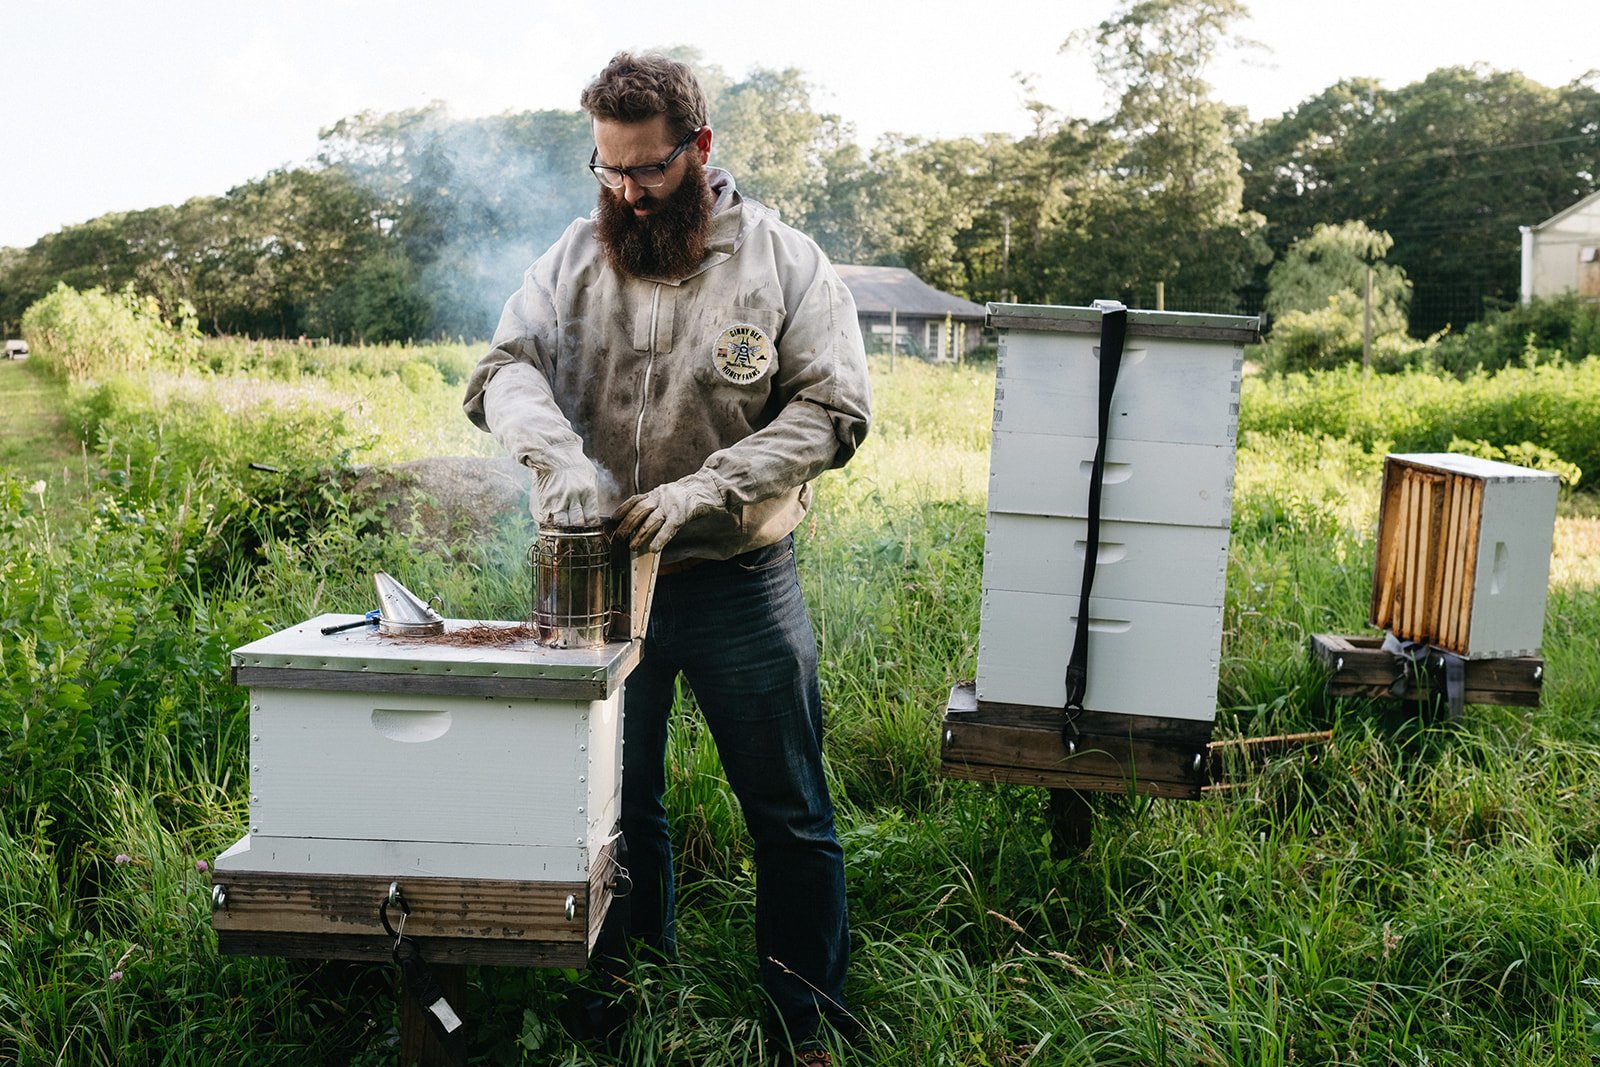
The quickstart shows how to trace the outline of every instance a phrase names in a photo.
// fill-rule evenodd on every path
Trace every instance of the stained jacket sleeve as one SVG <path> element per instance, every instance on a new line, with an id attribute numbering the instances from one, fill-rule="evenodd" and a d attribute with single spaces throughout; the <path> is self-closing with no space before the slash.
<path id="1" fill-rule="evenodd" d="M 506 303 L 488 353 L 480 361 L 469 380 L 464 405 L 465 414 L 476 425 L 491 432 L 511 457 L 538 472 L 556 470 L 583 460 L 582 440 L 559 409 L 550 383 L 555 371 L 557 317 L 553 297 L 555 248 L 526 271 L 521 288 Z"/>
<path id="2" fill-rule="evenodd" d="M 781 334 L 775 339 L 778 355 L 776 390 L 783 402 L 772 422 L 745 438 L 710 455 L 702 467 L 731 508 L 773 498 L 849 461 L 866 436 L 870 425 L 870 392 L 864 348 L 853 298 L 825 257 L 810 239 L 790 231 L 787 240 L 775 240 L 775 256 L 788 310 Z"/>

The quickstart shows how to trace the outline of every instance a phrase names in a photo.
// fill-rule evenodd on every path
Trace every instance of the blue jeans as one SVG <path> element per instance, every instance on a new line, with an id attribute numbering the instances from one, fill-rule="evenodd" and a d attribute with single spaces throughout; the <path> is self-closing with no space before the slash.
<path id="1" fill-rule="evenodd" d="M 768 1021 L 775 1038 L 798 1046 L 814 1037 L 824 1019 L 843 1027 L 847 1019 L 842 989 L 849 951 L 843 862 L 822 765 L 822 720 L 815 637 L 796 576 L 792 537 L 727 561 L 711 561 L 658 579 L 641 661 L 626 681 L 621 819 L 634 885 L 629 903 L 631 936 L 665 958 L 676 958 L 673 856 L 663 798 L 665 749 L 676 676 L 682 673 L 697 700 L 754 843 L 757 894 L 755 924 L 761 981 L 776 1017 Z"/>

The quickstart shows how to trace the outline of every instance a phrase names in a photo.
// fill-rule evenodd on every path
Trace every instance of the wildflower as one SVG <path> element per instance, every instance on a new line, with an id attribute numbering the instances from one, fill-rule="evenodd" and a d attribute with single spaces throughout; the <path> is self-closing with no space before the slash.
<path id="1" fill-rule="evenodd" d="M 47 486 L 45 480 L 41 479 L 34 482 L 29 488 L 29 492 L 42 496 L 46 492 Z"/>
<path id="2" fill-rule="evenodd" d="M 120 981 L 123 977 L 123 972 L 119 970 L 115 970 L 109 976 L 109 981 L 114 982 Z"/>
<path id="3" fill-rule="evenodd" d="M 113 858 L 114 865 L 124 865 L 132 862 L 132 857 L 125 853 L 119 853 Z"/>
<path id="4" fill-rule="evenodd" d="M 209 866 L 206 860 L 202 859 L 196 861 L 195 866 L 196 870 L 201 873 L 205 873 L 209 871 Z"/>

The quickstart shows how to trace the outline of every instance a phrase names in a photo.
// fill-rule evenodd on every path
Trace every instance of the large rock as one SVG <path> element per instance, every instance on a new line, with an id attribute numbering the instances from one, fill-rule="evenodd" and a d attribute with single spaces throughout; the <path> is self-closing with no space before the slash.
<path id="1" fill-rule="evenodd" d="M 458 457 L 431 457 L 386 467 L 367 467 L 361 472 L 352 491 L 359 506 L 380 508 L 391 528 L 414 530 L 418 537 L 448 543 L 467 537 L 489 535 L 511 523 L 529 524 L 530 471 L 508 458 Z"/>

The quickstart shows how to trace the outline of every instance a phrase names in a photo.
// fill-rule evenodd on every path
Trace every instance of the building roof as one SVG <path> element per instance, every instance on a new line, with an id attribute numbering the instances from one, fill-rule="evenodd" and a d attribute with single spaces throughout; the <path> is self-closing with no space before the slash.
<path id="1" fill-rule="evenodd" d="M 1571 217 L 1583 211 L 1593 204 L 1600 204 L 1600 191 L 1592 193 L 1547 219 L 1531 227 L 1535 231 L 1539 231 L 1556 226 Z M 848 279 L 845 284 L 849 285 Z"/>
<path id="2" fill-rule="evenodd" d="M 838 274 L 851 293 L 860 313 L 888 315 L 892 311 L 905 316 L 942 317 L 949 313 L 955 319 L 984 319 L 986 307 L 933 288 L 908 269 L 901 267 L 850 265 L 835 265 Z"/>

